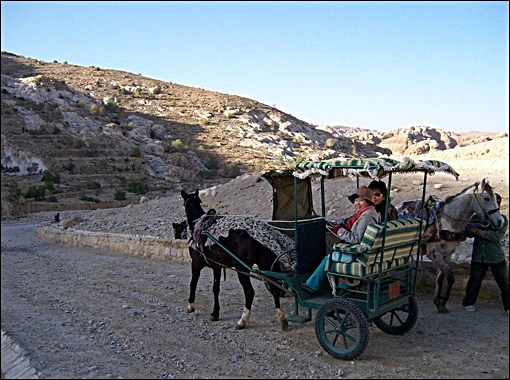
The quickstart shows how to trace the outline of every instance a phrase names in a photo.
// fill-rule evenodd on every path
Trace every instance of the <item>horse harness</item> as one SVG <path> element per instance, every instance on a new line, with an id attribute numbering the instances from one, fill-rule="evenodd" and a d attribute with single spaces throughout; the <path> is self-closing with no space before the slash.
<path id="1" fill-rule="evenodd" d="M 207 256 L 205 252 L 206 247 L 204 243 L 198 242 L 195 238 L 195 233 L 191 233 L 189 238 L 187 242 L 188 246 L 192 243 L 196 246 L 195 250 L 198 251 L 206 263 L 210 267 L 214 265 L 221 267 L 224 271 L 224 280 L 226 277 L 226 269 L 229 269 L 240 274 L 242 274 L 261 281 L 266 281 L 272 284 L 281 290 L 291 295 L 295 296 L 295 293 L 282 285 L 282 284 L 256 270 L 256 274 L 252 274 L 251 272 L 245 272 L 237 270 L 235 267 L 231 267 L 224 264 L 216 261 Z M 217 214 L 213 213 L 211 218 L 205 218 L 209 220 L 201 227 L 200 231 L 196 231 L 201 234 L 203 230 L 207 230 L 207 228 L 214 224 L 216 220 L 215 215 Z M 194 229 L 196 228 L 196 224 Z"/>

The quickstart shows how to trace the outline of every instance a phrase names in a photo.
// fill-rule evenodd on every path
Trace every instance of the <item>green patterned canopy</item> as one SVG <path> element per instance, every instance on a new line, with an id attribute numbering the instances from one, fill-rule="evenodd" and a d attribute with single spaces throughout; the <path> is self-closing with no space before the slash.
<path id="1" fill-rule="evenodd" d="M 437 172 L 444 172 L 453 175 L 458 180 L 459 174 L 447 164 L 443 162 L 435 160 L 414 161 L 406 157 L 401 161 L 390 158 L 366 158 L 346 160 L 332 160 L 320 161 L 300 162 L 295 164 L 293 175 L 301 179 L 305 178 L 313 174 L 323 175 L 329 178 L 333 178 L 341 176 L 356 175 L 378 179 L 382 178 L 391 172 L 398 173 L 405 173 L 426 172 L 431 175 Z"/>

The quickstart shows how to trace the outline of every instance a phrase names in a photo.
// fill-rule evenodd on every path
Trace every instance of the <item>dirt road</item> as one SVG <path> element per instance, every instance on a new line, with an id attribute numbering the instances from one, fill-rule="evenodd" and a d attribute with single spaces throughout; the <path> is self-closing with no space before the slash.
<path id="1" fill-rule="evenodd" d="M 480 303 L 476 313 L 467 313 L 461 308 L 459 299 L 452 299 L 449 305 L 450 314 L 438 315 L 429 294 L 417 294 L 419 317 L 416 326 L 404 336 L 390 336 L 371 325 L 368 347 L 356 361 L 341 361 L 333 358 L 322 350 L 315 336 L 313 321 L 303 325 L 292 325 L 289 331 L 281 332 L 275 322 L 272 300 L 262 283 L 253 280 L 256 292 L 251 325 L 241 332 L 233 328 L 242 311 L 243 295 L 235 274 L 228 272 L 226 281 L 222 282 L 220 322 L 209 322 L 209 314 L 212 310 L 212 276 L 210 270 L 205 270 L 199 282 L 195 314 L 187 314 L 186 309 L 190 271 L 188 263 L 143 258 L 57 245 L 39 240 L 33 234 L 34 225 L 2 223 L 1 280 L 1 328 L 24 349 L 41 378 L 350 378 L 508 378 L 509 368 L 508 317 L 499 302 Z M 293 312 L 294 301 L 286 296 L 282 306 L 287 315 Z"/>

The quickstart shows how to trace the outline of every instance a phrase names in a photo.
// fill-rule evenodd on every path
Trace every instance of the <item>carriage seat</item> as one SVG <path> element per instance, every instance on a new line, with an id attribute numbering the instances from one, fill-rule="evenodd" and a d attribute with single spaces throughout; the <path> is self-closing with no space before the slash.
<path id="1" fill-rule="evenodd" d="M 382 250 L 383 230 L 384 224 L 370 224 L 367 228 L 360 244 L 337 243 L 333 246 L 333 250 L 325 269 L 330 274 L 342 274 L 352 277 L 364 277 L 379 271 L 379 264 L 382 258 L 382 271 L 396 268 L 410 263 L 414 261 L 414 255 L 418 254 L 420 226 L 420 220 L 413 218 L 403 218 L 387 222 L 384 253 Z"/>

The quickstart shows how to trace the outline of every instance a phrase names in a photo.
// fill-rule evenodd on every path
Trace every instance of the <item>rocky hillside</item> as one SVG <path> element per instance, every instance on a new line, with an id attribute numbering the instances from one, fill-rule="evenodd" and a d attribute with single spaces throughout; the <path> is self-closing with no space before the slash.
<path id="1" fill-rule="evenodd" d="M 204 188 L 223 183 L 241 173 L 255 172 L 292 165 L 297 160 L 312 160 L 351 156 L 372 156 L 377 154 L 414 153 L 419 154 L 437 150 L 447 150 L 466 143 L 481 142 L 480 134 L 464 139 L 459 135 L 427 127 L 411 127 L 382 134 L 374 131 L 361 131 L 350 128 L 312 125 L 255 100 L 152 79 L 128 72 L 95 67 L 84 67 L 61 62 L 45 62 L 1 52 L 2 102 L 1 112 L 2 214 L 6 203 L 14 204 L 37 200 L 60 203 L 86 201 L 109 201 L 149 194 L 162 195 L 182 189 Z M 488 132 L 482 140 L 496 139 L 503 136 Z"/>
<path id="2" fill-rule="evenodd" d="M 490 131 L 478 132 L 469 132 L 461 133 L 449 132 L 427 126 L 414 126 L 392 130 L 387 132 L 381 132 L 364 129 L 335 126 L 329 128 L 341 136 L 357 140 L 370 146 L 374 145 L 384 149 L 389 149 L 393 154 L 397 153 L 406 156 L 411 156 L 427 154 L 450 150 L 457 148 L 472 146 L 498 139 L 508 137 L 507 133 L 488 132 Z"/>

